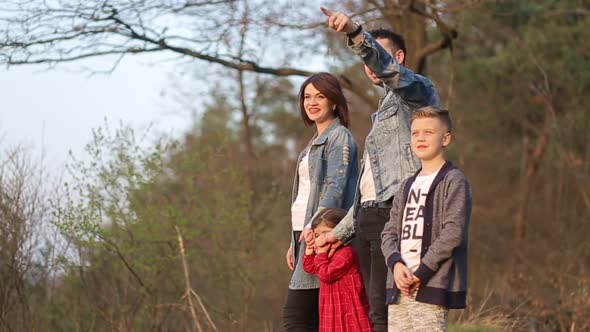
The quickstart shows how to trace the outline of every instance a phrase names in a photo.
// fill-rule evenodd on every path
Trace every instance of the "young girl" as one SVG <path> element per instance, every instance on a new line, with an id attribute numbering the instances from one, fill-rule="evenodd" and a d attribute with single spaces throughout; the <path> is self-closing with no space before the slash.
<path id="1" fill-rule="evenodd" d="M 305 239 L 307 245 L 303 262 L 303 268 L 308 273 L 317 275 L 320 281 L 319 300 L 320 331 L 329 332 L 348 332 L 373 331 L 368 317 L 368 303 L 360 272 L 356 254 L 350 246 L 340 247 L 331 257 L 327 257 L 330 246 L 325 240 L 325 234 L 331 231 L 346 214 L 345 210 L 337 208 L 328 208 L 321 211 L 312 221 L 313 234 L 309 234 Z"/>

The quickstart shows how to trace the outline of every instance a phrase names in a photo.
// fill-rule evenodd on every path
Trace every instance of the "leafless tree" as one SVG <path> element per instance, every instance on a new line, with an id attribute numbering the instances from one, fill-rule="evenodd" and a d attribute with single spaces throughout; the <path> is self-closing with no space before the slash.
<path id="1" fill-rule="evenodd" d="M 48 211 L 42 184 L 43 176 L 42 170 L 39 166 L 30 156 L 24 148 L 19 147 L 0 152 L 0 329 L 9 331 L 14 330 L 31 330 L 35 324 L 30 307 L 26 289 L 28 283 L 32 282 L 29 275 L 41 237 L 43 221 Z"/>
<path id="2" fill-rule="evenodd" d="M 127 55 L 145 53 L 163 52 L 192 59 L 202 60 L 235 69 L 278 75 L 309 75 L 311 72 L 281 65 L 281 58 L 268 65 L 261 64 L 254 40 L 248 40 L 250 52 L 239 52 L 240 29 L 244 20 L 251 21 L 258 31 L 258 36 L 267 36 L 271 34 L 280 38 L 279 31 L 272 26 L 267 18 L 295 4 L 285 1 L 255 1 L 219 0 L 138 0 L 134 1 L 118 0 L 85 1 L 77 0 L 32 1 L 9 0 L 4 2 L 0 11 L 0 23 L 4 32 L 0 39 L 0 62 L 7 65 L 40 64 L 53 65 L 87 58 L 111 55 L 117 56 L 113 68 Z M 250 14 L 245 18 L 244 11 Z"/>
<path id="3" fill-rule="evenodd" d="M 323 18 L 316 5 L 300 0 L 257 1 L 237 0 L 137 0 L 133 1 L 115 0 L 53 0 L 43 1 L 5 0 L 0 11 L 0 22 L 4 32 L 0 39 L 0 63 L 11 65 L 43 63 L 51 65 L 93 57 L 112 55 L 118 56 L 114 66 L 126 55 L 167 51 L 171 54 L 218 64 L 232 69 L 277 75 L 309 75 L 311 71 L 284 66 L 295 53 L 284 53 L 285 45 L 311 46 L 305 39 L 317 40 L 317 28 L 322 26 Z M 442 49 L 450 48 L 458 33 L 451 19 L 452 15 L 484 0 L 399 0 L 393 1 L 364 0 L 332 3 L 340 10 L 347 11 L 356 19 L 385 22 L 407 37 L 412 52 L 408 60 L 409 66 L 419 72 L 423 72 L 426 57 Z M 277 52 L 273 52 L 273 60 L 262 59 L 261 41 L 278 46 L 282 57 L 277 59 Z M 439 39 L 427 44 L 425 32 L 427 24 L 433 24 L 441 34 Z M 241 42 L 244 25 L 251 33 L 245 43 Z M 307 52 L 318 52 L 315 48 Z"/>

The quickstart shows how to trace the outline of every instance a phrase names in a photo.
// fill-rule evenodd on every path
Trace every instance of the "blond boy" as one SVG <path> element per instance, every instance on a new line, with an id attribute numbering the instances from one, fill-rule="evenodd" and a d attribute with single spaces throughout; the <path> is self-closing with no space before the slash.
<path id="1" fill-rule="evenodd" d="M 471 210 L 471 188 L 465 176 L 448 161 L 444 158 L 444 150 L 451 142 L 451 122 L 448 112 L 430 106 L 415 110 L 410 120 L 412 149 L 421 162 L 421 167 L 414 175 L 404 181 L 394 199 L 389 220 L 386 224 L 382 233 L 382 249 L 389 271 L 387 284 L 388 318 L 388 331 L 447 331 L 448 309 L 464 308 L 466 304 L 467 276 L 467 236 Z"/>

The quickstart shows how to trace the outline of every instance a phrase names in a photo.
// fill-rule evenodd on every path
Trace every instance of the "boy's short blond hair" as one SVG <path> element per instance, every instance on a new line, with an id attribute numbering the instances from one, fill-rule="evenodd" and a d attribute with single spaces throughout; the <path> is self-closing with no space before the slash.
<path id="1" fill-rule="evenodd" d="M 410 118 L 410 126 L 415 119 L 426 118 L 438 118 L 443 124 L 447 128 L 447 132 L 451 132 L 452 128 L 452 124 L 450 116 L 448 111 L 439 108 L 435 106 L 427 106 L 418 109 L 413 112 Z"/>

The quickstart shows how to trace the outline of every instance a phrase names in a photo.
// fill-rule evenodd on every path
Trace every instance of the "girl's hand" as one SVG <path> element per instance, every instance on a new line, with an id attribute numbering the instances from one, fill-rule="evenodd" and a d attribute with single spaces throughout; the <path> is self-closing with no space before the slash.
<path id="1" fill-rule="evenodd" d="M 307 247 L 313 246 L 315 238 L 313 231 L 309 228 L 305 228 L 302 233 L 302 237 L 305 241 Z"/>
<path id="2" fill-rule="evenodd" d="M 317 247 L 316 248 L 316 253 L 320 254 L 321 253 L 328 253 L 330 247 L 326 245 L 327 246 Z"/>
<path id="3" fill-rule="evenodd" d="M 330 244 L 326 241 L 326 239 L 325 234 L 323 234 L 315 238 L 315 243 L 316 247 L 322 247 Z"/>
<path id="4" fill-rule="evenodd" d="M 293 247 L 289 246 L 286 256 L 287 265 L 292 272 L 294 269 L 294 264 L 292 252 L 292 248 Z"/>
<path id="5" fill-rule="evenodd" d="M 326 234 L 322 234 L 322 235 L 316 238 L 315 241 L 315 245 L 316 251 L 318 254 L 321 253 L 328 253 L 328 252 L 330 248 L 330 243 L 326 242 L 325 235 Z"/>
<path id="6" fill-rule="evenodd" d="M 329 233 L 325 233 L 325 241 L 330 245 L 330 249 L 328 255 L 328 257 L 332 257 L 336 250 L 343 245 L 343 243 L 337 239 L 333 233 L 331 232 L 327 232 Z"/>

